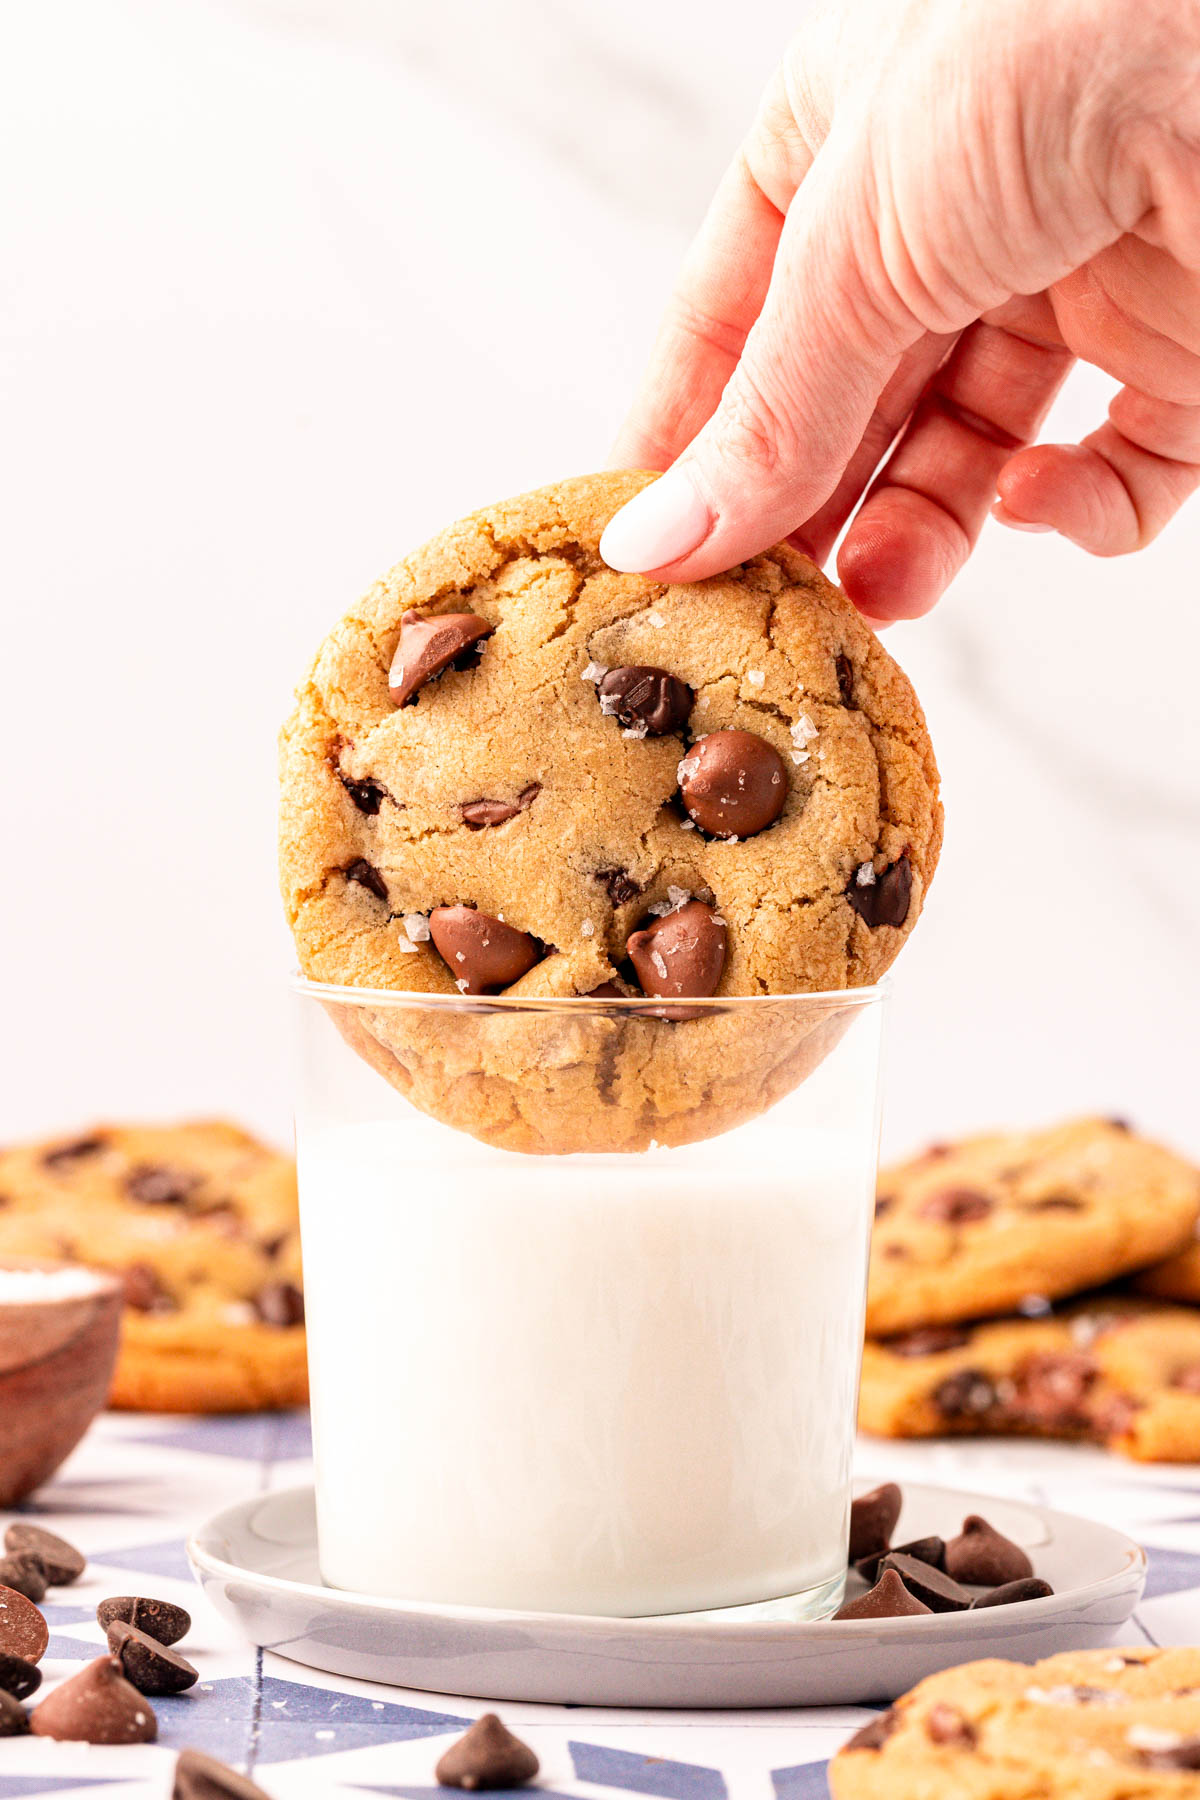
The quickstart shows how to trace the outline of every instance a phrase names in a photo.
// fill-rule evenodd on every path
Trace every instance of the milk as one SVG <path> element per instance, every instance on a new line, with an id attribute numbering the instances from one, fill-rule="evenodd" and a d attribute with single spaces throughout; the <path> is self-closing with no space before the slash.
<path id="1" fill-rule="evenodd" d="M 834 1132 L 754 1129 L 754 1167 L 739 1157 L 740 1132 L 692 1148 L 634 1156 L 518 1157 L 403 1120 L 371 1120 L 302 1130 L 299 1149 L 321 1570 L 331 1585 L 414 1600 L 625 1616 L 699 1610 L 822 1589 L 844 1574 L 852 1437 L 862 1324 L 872 1169 Z"/>

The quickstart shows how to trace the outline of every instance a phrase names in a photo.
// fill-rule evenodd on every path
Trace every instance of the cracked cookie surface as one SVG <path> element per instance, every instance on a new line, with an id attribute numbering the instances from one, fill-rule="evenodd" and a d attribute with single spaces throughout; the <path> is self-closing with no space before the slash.
<path id="1" fill-rule="evenodd" d="M 440 996 L 487 990 L 516 1000 L 574 998 L 611 983 L 628 998 L 644 992 L 626 944 L 667 912 L 699 901 L 721 929 L 722 943 L 682 946 L 683 986 L 663 957 L 657 993 L 760 997 L 870 985 L 887 969 L 918 917 L 942 839 L 936 768 L 920 708 L 904 676 L 848 602 L 805 557 L 785 546 L 705 583 L 666 585 L 609 570 L 598 558 L 599 537 L 610 516 L 652 477 L 622 472 L 572 480 L 491 508 L 453 526 L 386 576 L 325 640 L 282 736 L 281 883 L 304 974 L 319 981 Z M 347 1032 L 420 1106 L 514 1148 L 562 1148 L 532 1115 L 580 1056 L 585 1079 L 561 1103 L 585 1104 L 598 1052 L 578 1039 L 546 1049 L 520 1030 L 492 1030 L 487 1044 L 464 1025 L 443 1028 L 463 1042 L 439 1048 L 437 1023 L 391 1026 L 358 1013 Z M 606 1128 L 588 1148 L 647 1142 L 656 1110 L 666 1115 L 660 1141 L 705 1135 L 732 1121 L 706 1090 L 730 1085 L 716 1065 L 736 1033 L 731 1015 L 661 1021 L 609 1020 Z M 471 972 L 443 955 L 442 910 L 466 907 L 524 937 L 533 951 L 507 985 L 470 986 Z M 470 1102 L 438 1092 L 450 1070 L 480 1086 Z M 762 1028 L 734 1073 L 743 1080 L 766 1054 Z"/>

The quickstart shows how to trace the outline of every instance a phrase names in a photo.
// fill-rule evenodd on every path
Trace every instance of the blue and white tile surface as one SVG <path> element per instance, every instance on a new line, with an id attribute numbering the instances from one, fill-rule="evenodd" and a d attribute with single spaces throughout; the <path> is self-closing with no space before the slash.
<path id="1" fill-rule="evenodd" d="M 110 1593 L 145 1592 L 185 1605 L 194 1615 L 193 1633 L 182 1647 L 202 1676 L 191 1693 L 155 1702 L 161 1730 L 158 1745 L 110 1749 L 21 1738 L 0 1743 L 0 1800 L 37 1800 L 94 1788 L 100 1800 L 148 1800 L 169 1795 L 175 1751 L 192 1744 L 250 1773 L 275 1800 L 350 1800 L 356 1796 L 434 1796 L 433 1766 L 448 1742 L 488 1705 L 480 1700 L 396 1689 L 315 1672 L 249 1646 L 207 1605 L 190 1575 L 183 1548 L 187 1534 L 210 1513 L 246 1495 L 300 1484 L 309 1478 L 310 1441 L 306 1414 L 204 1420 L 109 1415 L 100 1420 L 58 1478 L 22 1510 L 80 1545 L 90 1559 L 84 1580 L 55 1594 L 45 1610 L 52 1630 L 43 1691 L 104 1649 L 94 1606 Z M 871 1711 L 857 1708 L 694 1713 L 504 1704 L 500 1712 L 538 1752 L 542 1796 L 644 1796 L 668 1800 L 824 1800 L 826 1760 Z M 1145 1542 L 1151 1562 L 1145 1598 L 1126 1635 L 1127 1642 L 1164 1644 L 1200 1642 L 1200 1477 L 1187 1467 L 1138 1468 L 1085 1447 L 980 1444 L 862 1445 L 860 1472 L 1011 1496 L 1100 1518 Z"/>

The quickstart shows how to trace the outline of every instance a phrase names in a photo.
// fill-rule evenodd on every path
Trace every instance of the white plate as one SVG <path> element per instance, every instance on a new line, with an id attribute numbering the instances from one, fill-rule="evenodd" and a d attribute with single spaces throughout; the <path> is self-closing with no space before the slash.
<path id="1" fill-rule="evenodd" d="M 787 1601 L 715 1615 L 634 1619 L 493 1610 L 403 1602 L 324 1587 L 317 1562 L 313 1488 L 304 1487 L 248 1500 L 216 1514 L 189 1541 L 188 1554 L 206 1595 L 257 1644 L 310 1667 L 393 1685 L 500 1700 L 642 1707 L 735 1708 L 866 1703 L 891 1700 L 932 1671 L 986 1656 L 1029 1661 L 1067 1650 L 1113 1643 L 1141 1596 L 1146 1556 L 1132 1539 L 1097 1523 L 1027 1504 L 908 1483 L 896 1543 L 931 1534 L 955 1536 L 966 1512 L 981 1512 L 999 1531 L 1023 1546 L 1056 1593 L 1043 1599 L 974 1611 L 870 1621 L 795 1621 L 785 1617 Z"/>

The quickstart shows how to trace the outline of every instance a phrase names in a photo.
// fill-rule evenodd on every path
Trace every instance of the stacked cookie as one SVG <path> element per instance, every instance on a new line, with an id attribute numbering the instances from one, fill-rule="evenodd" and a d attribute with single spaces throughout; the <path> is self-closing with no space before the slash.
<path id="1" fill-rule="evenodd" d="M 935 1147 L 880 1176 L 871 1268 L 860 1412 L 863 1428 L 886 1436 L 1015 1433 L 1093 1440 L 1141 1460 L 1200 1461 L 1200 1248 L 1194 1236 L 1200 1208 L 1200 1170 L 1114 1120 L 1084 1119 L 1034 1133 L 993 1135 Z"/>

